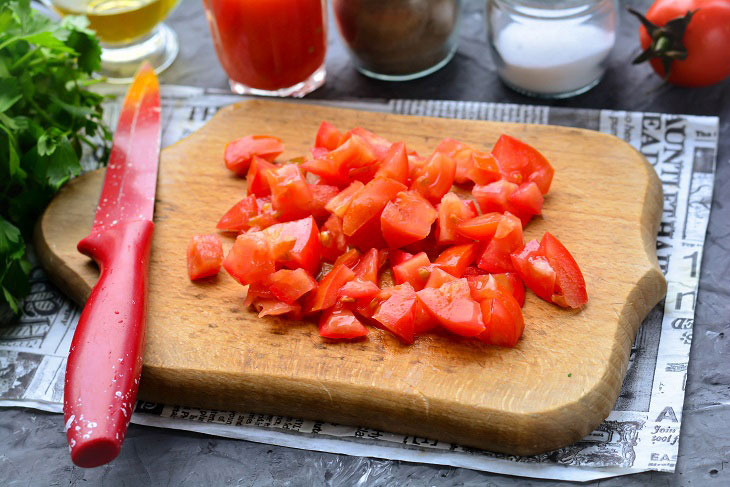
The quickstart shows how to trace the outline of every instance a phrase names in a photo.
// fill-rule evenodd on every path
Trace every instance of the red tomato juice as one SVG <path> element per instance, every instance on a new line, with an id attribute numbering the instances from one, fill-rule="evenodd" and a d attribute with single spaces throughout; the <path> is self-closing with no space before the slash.
<path id="1" fill-rule="evenodd" d="M 252 88 L 271 91 L 289 87 L 305 80 L 322 65 L 326 51 L 325 4 L 322 0 L 203 0 L 218 56 L 224 69 L 232 80 Z"/>

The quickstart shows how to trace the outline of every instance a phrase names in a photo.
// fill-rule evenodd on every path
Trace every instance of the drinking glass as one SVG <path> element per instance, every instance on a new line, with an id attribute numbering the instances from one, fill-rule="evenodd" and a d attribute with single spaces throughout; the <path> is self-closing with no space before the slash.
<path id="1" fill-rule="evenodd" d="M 106 77 L 110 83 L 130 83 L 141 62 L 148 61 L 157 74 L 171 65 L 180 50 L 175 32 L 162 22 L 177 4 L 179 0 L 50 0 L 53 8 L 63 15 L 85 15 L 89 20 L 91 29 L 95 30 L 101 42 L 102 49 L 100 74 Z"/>
<path id="2" fill-rule="evenodd" d="M 327 43 L 326 0 L 202 0 L 219 60 L 228 77 L 231 90 L 236 93 L 272 96 L 288 96 L 301 97 L 322 85 L 326 77 L 324 61 Z"/>

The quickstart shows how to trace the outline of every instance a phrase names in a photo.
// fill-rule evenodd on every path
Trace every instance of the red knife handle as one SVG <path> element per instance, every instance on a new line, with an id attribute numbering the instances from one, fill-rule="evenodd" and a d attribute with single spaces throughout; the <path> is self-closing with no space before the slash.
<path id="1" fill-rule="evenodd" d="M 66 369 L 64 399 L 65 428 L 73 462 L 80 467 L 95 467 L 111 461 L 118 455 L 125 436 L 137 394 L 144 352 L 149 257 L 154 224 L 150 221 L 143 220 L 122 223 L 92 234 L 79 242 L 78 250 L 96 261 L 100 268 L 100 277 L 83 310 L 72 341 Z"/>

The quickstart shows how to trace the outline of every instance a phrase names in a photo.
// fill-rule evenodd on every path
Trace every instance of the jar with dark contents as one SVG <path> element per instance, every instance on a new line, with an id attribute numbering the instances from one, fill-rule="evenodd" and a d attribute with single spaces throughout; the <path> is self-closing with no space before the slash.
<path id="1" fill-rule="evenodd" d="M 409 80 L 425 76 L 443 67 L 452 58 L 457 46 L 461 0 L 333 0 L 333 8 L 340 33 L 351 55 L 355 67 L 365 75 L 379 79 L 395 81 Z"/>

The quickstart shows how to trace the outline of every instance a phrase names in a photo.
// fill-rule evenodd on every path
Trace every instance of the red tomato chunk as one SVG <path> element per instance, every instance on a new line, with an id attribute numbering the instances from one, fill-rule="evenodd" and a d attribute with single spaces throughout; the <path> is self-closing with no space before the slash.
<path id="1" fill-rule="evenodd" d="M 192 237 L 187 249 L 187 262 L 189 279 L 194 280 L 217 275 L 220 269 L 223 258 L 223 251 L 220 237 L 216 235 L 196 235 Z"/>

